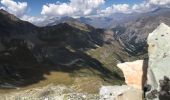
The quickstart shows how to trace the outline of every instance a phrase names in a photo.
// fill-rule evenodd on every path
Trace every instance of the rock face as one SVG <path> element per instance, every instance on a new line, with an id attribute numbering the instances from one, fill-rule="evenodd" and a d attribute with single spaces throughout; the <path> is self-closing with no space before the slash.
<path id="1" fill-rule="evenodd" d="M 169 41 L 170 39 L 170 27 L 162 23 L 160 26 L 156 28 L 153 32 L 149 34 L 148 40 L 149 50 L 149 64 L 147 78 L 147 84 L 151 86 L 151 91 L 149 91 L 149 93 L 155 91 L 159 91 L 160 89 L 160 80 L 161 80 L 165 77 L 163 76 L 170 77 L 170 45 Z M 158 100 L 158 98 L 156 96 L 154 99 L 152 98 L 151 100 Z M 149 98 L 147 99 L 150 100 Z"/>
<path id="2" fill-rule="evenodd" d="M 145 65 L 143 60 L 139 60 L 132 62 L 128 62 L 122 63 L 117 65 L 123 72 L 124 73 L 125 81 L 128 86 L 131 86 L 138 89 L 142 90 L 143 86 L 143 82 L 144 83 L 146 79 L 145 74 L 147 67 L 143 65 Z"/>
<path id="3" fill-rule="evenodd" d="M 142 100 L 142 91 L 134 88 L 133 87 L 129 87 L 129 86 L 124 85 L 122 86 L 103 86 L 100 91 L 100 100 Z"/>

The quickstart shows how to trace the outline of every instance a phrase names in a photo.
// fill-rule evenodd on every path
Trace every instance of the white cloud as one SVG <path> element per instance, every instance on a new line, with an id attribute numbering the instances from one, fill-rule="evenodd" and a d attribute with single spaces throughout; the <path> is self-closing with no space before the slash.
<path id="1" fill-rule="evenodd" d="M 41 16 L 41 15 L 38 17 L 31 16 L 27 15 L 28 7 L 27 2 L 16 2 L 13 0 L 0 0 L 0 2 L 2 5 L 0 8 L 1 9 L 3 9 L 7 11 L 12 14 L 13 14 L 19 18 L 23 20 L 28 21 L 36 25 L 38 25 L 43 22 L 45 22 L 46 18 L 45 16 Z"/>
<path id="2" fill-rule="evenodd" d="M 169 5 L 170 4 L 170 0 L 148 0 L 149 3 L 155 5 Z"/>
<path id="3" fill-rule="evenodd" d="M 21 17 L 21 19 L 32 23 L 36 25 L 37 25 L 41 26 L 38 24 L 42 24 L 43 21 L 44 22 L 47 18 L 45 16 L 41 16 L 37 17 L 25 15 Z M 42 25 L 42 26 L 43 26 L 44 25 Z"/>
<path id="4" fill-rule="evenodd" d="M 133 5 L 132 7 L 132 11 L 135 12 L 140 12 L 141 13 L 151 11 L 154 9 L 156 9 L 158 7 L 169 7 L 170 5 L 170 0 L 146 0 L 148 1 L 144 1 L 143 3 Z"/>
<path id="5" fill-rule="evenodd" d="M 5 7 L 0 7 L 0 9 L 5 9 Z"/>
<path id="6" fill-rule="evenodd" d="M 51 4 L 43 5 L 43 8 L 41 13 L 42 15 L 51 16 L 58 16 L 69 15 L 73 14 L 73 13 L 75 10 L 76 9 L 72 7 L 65 3 L 60 4 L 56 3 L 58 4 Z"/>
<path id="7" fill-rule="evenodd" d="M 3 5 L 3 9 L 6 10 L 11 13 L 17 16 L 17 17 L 21 17 L 26 13 L 27 7 L 27 2 L 16 2 L 12 0 L 1 0 L 1 4 Z"/>
<path id="8" fill-rule="evenodd" d="M 96 13 L 96 9 L 97 11 L 98 7 L 101 7 L 99 6 L 105 3 L 105 1 L 103 0 L 70 0 L 70 4 L 71 6 L 76 8 L 76 13 L 78 13 L 80 15 L 87 15 L 91 14 Z"/>
<path id="9" fill-rule="evenodd" d="M 131 13 L 135 12 L 142 13 L 154 10 L 155 9 L 158 7 L 170 7 L 170 0 L 146 0 L 141 3 L 132 5 L 131 6 L 127 4 L 115 4 L 117 5 L 113 4 L 111 7 L 107 7 L 106 9 L 99 11 L 99 14 L 103 15 L 107 16 L 105 15 L 110 15 L 116 13 Z"/>
<path id="10" fill-rule="evenodd" d="M 130 10 L 130 6 L 127 4 L 114 4 L 110 7 L 108 7 L 104 10 L 100 10 L 102 11 L 98 13 L 101 13 L 107 15 L 115 13 L 131 13 L 129 12 Z"/>
<path id="11" fill-rule="evenodd" d="M 144 13 L 145 12 L 151 11 L 156 8 L 154 7 L 156 6 L 154 6 L 147 2 L 144 2 L 140 4 L 134 4 L 131 9 L 132 12 Z"/>
<path id="12" fill-rule="evenodd" d="M 114 11 L 115 12 L 126 12 L 124 13 L 128 12 L 129 8 L 129 5 L 127 4 L 120 4 L 116 5 L 113 5 Z"/>
<path id="13" fill-rule="evenodd" d="M 97 10 L 100 6 L 100 5 L 104 4 L 105 1 L 103 0 L 70 0 L 70 2 L 68 3 L 61 3 L 57 2 L 56 4 L 49 4 L 43 5 L 42 11 L 41 14 L 47 16 L 84 16 L 92 14 L 97 12 Z"/>

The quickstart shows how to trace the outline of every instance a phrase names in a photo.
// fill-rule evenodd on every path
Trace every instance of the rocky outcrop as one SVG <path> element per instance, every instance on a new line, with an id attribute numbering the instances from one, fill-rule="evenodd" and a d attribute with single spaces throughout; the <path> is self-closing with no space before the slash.
<path id="1" fill-rule="evenodd" d="M 147 68 L 148 67 L 144 66 L 144 61 L 142 60 L 138 60 L 133 62 L 128 62 L 122 63 L 117 65 L 123 72 L 124 73 L 125 81 L 128 86 L 131 86 L 138 89 L 142 90 L 144 83 L 146 79 L 145 74 Z"/>
<path id="2" fill-rule="evenodd" d="M 148 48 L 149 56 L 149 64 L 147 78 L 147 84 L 151 86 L 149 93 L 151 93 L 155 91 L 159 91 L 161 87 L 160 80 L 162 80 L 166 75 L 166 77 L 170 77 L 170 45 L 169 41 L 170 39 L 170 27 L 163 23 L 158 27 L 153 31 L 153 32 L 149 34 L 148 40 L 149 50 Z M 157 95 L 153 98 L 150 98 L 149 96 L 148 100 L 159 100 Z M 168 99 L 169 100 L 170 98 Z"/>

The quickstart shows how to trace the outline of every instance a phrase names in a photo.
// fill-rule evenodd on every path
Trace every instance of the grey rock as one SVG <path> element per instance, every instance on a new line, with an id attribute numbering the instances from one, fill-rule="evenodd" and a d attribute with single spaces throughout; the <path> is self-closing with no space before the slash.
<path id="1" fill-rule="evenodd" d="M 170 27 L 163 23 L 158 27 L 153 31 L 153 32 L 149 34 L 148 39 L 149 51 L 148 49 L 149 55 L 149 64 L 147 76 L 147 84 L 151 85 L 151 90 L 150 92 L 154 90 L 160 90 L 160 83 L 159 81 L 164 78 L 164 76 L 170 77 L 170 45 L 169 41 L 170 39 Z M 157 96 L 155 96 L 155 97 L 150 100 L 158 100 L 159 100 Z M 151 99 L 147 99 L 149 100 Z"/>

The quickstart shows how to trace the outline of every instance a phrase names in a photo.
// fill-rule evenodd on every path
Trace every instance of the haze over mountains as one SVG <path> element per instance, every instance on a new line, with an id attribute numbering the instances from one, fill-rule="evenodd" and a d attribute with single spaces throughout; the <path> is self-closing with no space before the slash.
<path id="1" fill-rule="evenodd" d="M 49 22 L 47 26 L 41 27 L 36 26 L 28 22 L 19 19 L 13 15 L 3 10 L 0 10 L 0 72 L 0 87 L 9 87 L 28 86 L 39 82 L 45 80 L 49 80 L 49 82 L 54 82 L 57 84 L 75 84 L 75 80 L 78 78 L 81 83 L 83 77 L 88 77 L 90 81 L 95 81 L 99 84 L 99 80 L 103 84 L 120 84 L 124 83 L 124 79 L 122 73 L 116 66 L 117 63 L 141 58 L 145 58 L 147 54 L 146 50 L 147 48 L 146 39 L 149 33 L 152 31 L 162 22 L 167 23 L 165 24 L 170 25 L 170 8 L 160 8 L 151 12 L 140 14 L 119 14 L 118 16 L 107 18 L 77 18 L 65 17 L 60 19 L 56 18 L 55 22 Z M 58 72 L 62 73 L 61 77 L 57 80 L 53 78 L 49 77 L 44 77 L 44 75 L 47 75 L 52 72 L 58 75 Z M 67 73 L 68 75 L 66 81 L 62 81 L 62 79 Z"/>
<path id="2" fill-rule="evenodd" d="M 39 26 L 56 25 L 62 22 L 72 20 L 77 20 L 83 23 L 89 24 L 90 25 L 96 28 L 104 28 L 108 29 L 109 28 L 113 28 L 118 25 L 124 25 L 124 23 L 135 22 L 136 20 L 141 18 L 142 17 L 150 16 L 154 17 L 155 15 L 155 17 L 162 16 L 166 15 L 167 17 L 166 13 L 169 12 L 169 8 L 168 8 L 159 7 L 151 11 L 144 13 L 116 13 L 112 15 L 108 16 L 97 16 L 83 17 L 79 17 L 75 18 L 67 16 L 63 17 L 59 17 L 53 18 L 41 23 L 37 24 Z"/>

